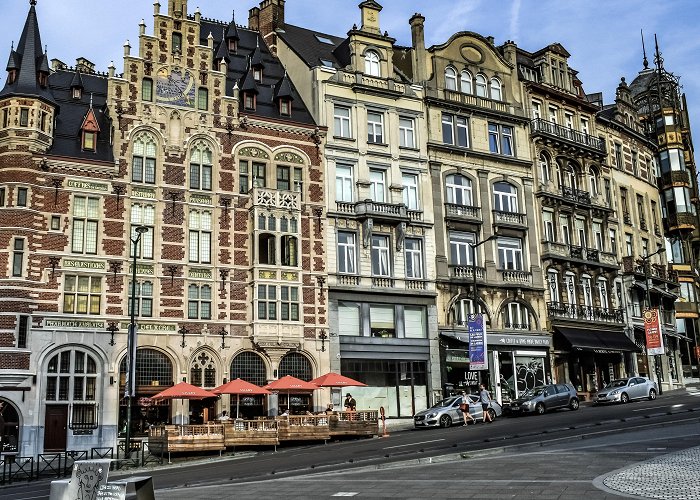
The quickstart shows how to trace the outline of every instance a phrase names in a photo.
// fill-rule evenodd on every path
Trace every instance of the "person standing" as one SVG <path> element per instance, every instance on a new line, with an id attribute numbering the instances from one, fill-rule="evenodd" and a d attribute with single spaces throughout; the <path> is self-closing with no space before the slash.
<path id="1" fill-rule="evenodd" d="M 346 394 L 346 399 L 344 402 L 344 406 L 346 411 L 356 411 L 356 402 L 354 398 L 353 398 L 350 393 Z"/>
<path id="2" fill-rule="evenodd" d="M 476 423 L 476 420 L 471 416 L 470 411 L 470 399 L 468 395 L 463 390 L 462 394 L 462 398 L 459 407 L 463 414 L 464 422 L 463 426 L 467 426 L 469 421 Z"/>
<path id="3" fill-rule="evenodd" d="M 483 413 L 482 418 L 484 423 L 490 423 L 494 420 L 492 420 L 488 411 L 490 400 L 491 399 L 489 393 L 485 388 L 484 384 L 480 384 L 479 398 L 482 408 Z"/>

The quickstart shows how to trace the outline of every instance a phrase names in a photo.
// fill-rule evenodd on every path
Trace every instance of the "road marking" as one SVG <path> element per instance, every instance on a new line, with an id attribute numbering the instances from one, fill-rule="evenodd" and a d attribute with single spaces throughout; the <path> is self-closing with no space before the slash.
<path id="1" fill-rule="evenodd" d="M 669 405 L 666 405 L 662 406 L 650 407 L 637 409 L 631 410 L 635 412 L 650 410 L 653 409 L 665 408 L 669 407 Z M 673 407 L 684 406 L 682 405 L 677 405 Z"/>
<path id="2" fill-rule="evenodd" d="M 443 439 L 439 439 L 421 442 L 399 445 L 388 447 L 382 448 L 385 449 L 399 448 L 403 447 L 420 445 L 421 444 L 432 443 L 436 442 L 445 441 L 444 437 Z"/>
<path id="3" fill-rule="evenodd" d="M 351 497 L 355 496 L 359 494 L 359 492 L 339 492 L 332 495 L 330 496 L 335 497 Z"/>
<path id="4" fill-rule="evenodd" d="M 665 451 L 668 449 L 664 447 L 665 448 L 647 448 L 647 451 Z"/>

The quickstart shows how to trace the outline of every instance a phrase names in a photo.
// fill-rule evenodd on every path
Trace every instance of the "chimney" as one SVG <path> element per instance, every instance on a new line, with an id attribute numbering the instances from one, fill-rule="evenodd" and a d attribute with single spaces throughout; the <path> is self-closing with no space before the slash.
<path id="1" fill-rule="evenodd" d="M 264 0 L 260 3 L 259 20 L 259 29 L 263 37 L 263 38 L 267 38 L 267 34 L 274 33 L 277 28 L 281 28 L 284 24 L 284 8 L 285 0 Z"/>
<path id="2" fill-rule="evenodd" d="M 517 64 L 516 51 L 517 47 L 515 43 L 511 40 L 507 40 L 503 46 L 503 54 L 505 59 L 515 67 Z"/>
<path id="3" fill-rule="evenodd" d="M 416 13 L 410 18 L 409 23 L 411 27 L 412 44 L 413 50 L 413 79 L 415 83 L 422 82 L 426 79 L 425 64 L 425 49 L 424 26 L 425 19 L 420 13 Z"/>
<path id="4" fill-rule="evenodd" d="M 248 28 L 255 31 L 259 30 L 259 26 L 260 10 L 258 7 L 254 7 L 249 10 Z"/>

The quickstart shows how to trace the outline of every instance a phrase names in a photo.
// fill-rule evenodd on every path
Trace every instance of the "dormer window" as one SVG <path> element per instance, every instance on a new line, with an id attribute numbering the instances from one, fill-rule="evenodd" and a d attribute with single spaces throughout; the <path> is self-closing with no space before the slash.
<path id="1" fill-rule="evenodd" d="M 228 48 L 229 52 L 236 53 L 237 51 L 237 40 L 233 39 L 229 39 L 228 42 Z"/>
<path id="2" fill-rule="evenodd" d="M 379 77 L 381 76 L 380 67 L 380 58 L 378 53 L 372 50 L 368 50 L 365 54 L 365 74 L 372 76 Z"/>
<path id="3" fill-rule="evenodd" d="M 174 32 L 172 35 L 172 53 L 176 53 L 181 54 L 182 52 L 182 35 L 179 33 Z"/>
<path id="4" fill-rule="evenodd" d="M 279 107 L 280 115 L 285 116 L 290 116 L 291 114 L 291 102 L 289 99 L 285 98 L 280 98 L 279 101 Z"/>
<path id="5" fill-rule="evenodd" d="M 253 67 L 253 72 L 254 80 L 258 82 L 260 82 L 262 79 L 262 69 L 258 67 L 254 68 Z"/>
<path id="6" fill-rule="evenodd" d="M 96 151 L 97 134 L 101 131 L 94 111 L 91 107 L 87 113 L 81 127 L 81 136 L 82 150 L 87 151 Z"/>
<path id="7" fill-rule="evenodd" d="M 245 93 L 244 94 L 244 108 L 248 110 L 255 110 L 256 108 L 256 97 L 254 93 L 252 92 L 247 92 Z"/>
<path id="8" fill-rule="evenodd" d="M 17 70 L 15 69 L 11 69 L 8 73 L 7 82 L 8 84 L 12 84 L 15 82 L 17 75 Z"/>
<path id="9" fill-rule="evenodd" d="M 48 84 L 48 74 L 39 71 L 38 76 L 38 82 L 41 87 L 46 87 Z"/>
<path id="10" fill-rule="evenodd" d="M 94 132 L 83 131 L 82 144 L 82 149 L 86 151 L 95 151 L 96 147 L 96 133 Z"/>
<path id="11" fill-rule="evenodd" d="M 72 97 L 75 99 L 81 99 L 82 97 L 82 89 L 79 87 L 74 87 L 72 90 Z"/>

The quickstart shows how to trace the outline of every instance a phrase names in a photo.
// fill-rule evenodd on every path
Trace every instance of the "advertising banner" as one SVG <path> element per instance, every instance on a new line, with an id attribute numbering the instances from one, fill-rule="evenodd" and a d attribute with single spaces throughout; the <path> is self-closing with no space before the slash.
<path id="1" fill-rule="evenodd" d="M 483 314 L 477 314 L 473 315 L 469 315 L 467 322 L 469 338 L 469 350 L 470 370 L 488 370 L 488 359 L 486 355 L 486 337 L 485 324 Z"/>
<path id="2" fill-rule="evenodd" d="M 664 354 L 665 351 L 663 343 L 663 339 L 659 321 L 659 314 L 657 309 L 645 309 L 643 313 L 646 341 L 647 355 L 659 355 Z"/>

